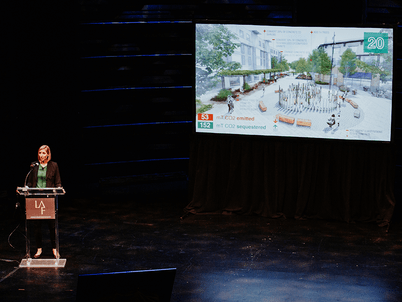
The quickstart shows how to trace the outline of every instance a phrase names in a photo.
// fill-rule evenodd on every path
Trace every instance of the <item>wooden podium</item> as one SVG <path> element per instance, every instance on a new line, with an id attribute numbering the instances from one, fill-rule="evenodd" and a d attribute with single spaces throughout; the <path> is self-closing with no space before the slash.
<path id="1" fill-rule="evenodd" d="M 41 267 L 45 268 L 54 267 L 64 267 L 66 263 L 66 259 L 57 258 L 53 259 L 31 259 L 30 243 L 28 225 L 31 220 L 42 220 L 55 219 L 55 234 L 56 254 L 59 255 L 59 243 L 58 220 L 58 196 L 66 194 L 64 188 L 39 188 L 17 187 L 17 194 L 25 196 L 25 222 L 26 244 L 26 256 L 21 262 L 19 267 Z"/>

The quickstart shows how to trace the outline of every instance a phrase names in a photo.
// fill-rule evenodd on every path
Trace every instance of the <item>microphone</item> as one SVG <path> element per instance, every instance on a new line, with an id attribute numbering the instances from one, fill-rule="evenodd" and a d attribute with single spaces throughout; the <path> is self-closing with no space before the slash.
<path id="1" fill-rule="evenodd" d="M 39 165 L 39 163 L 37 162 L 33 163 L 29 166 L 32 168 Z"/>

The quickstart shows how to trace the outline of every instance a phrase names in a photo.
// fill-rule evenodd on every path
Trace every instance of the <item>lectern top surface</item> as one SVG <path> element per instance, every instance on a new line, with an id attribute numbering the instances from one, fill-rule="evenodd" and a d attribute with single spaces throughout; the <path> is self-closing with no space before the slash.
<path id="1" fill-rule="evenodd" d="M 63 195 L 66 193 L 63 187 L 53 188 L 47 187 L 49 188 L 39 188 L 21 187 L 17 187 L 17 193 L 20 195 Z"/>

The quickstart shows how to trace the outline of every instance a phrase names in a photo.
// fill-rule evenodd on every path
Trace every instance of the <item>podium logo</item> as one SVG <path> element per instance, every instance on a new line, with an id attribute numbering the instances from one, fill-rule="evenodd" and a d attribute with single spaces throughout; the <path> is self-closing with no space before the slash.
<path id="1" fill-rule="evenodd" d="M 55 198 L 50 198 L 36 197 L 34 198 L 26 198 L 26 218 L 29 219 L 55 219 L 56 215 L 56 207 Z"/>
<path id="2" fill-rule="evenodd" d="M 38 205 L 38 201 L 36 199 L 35 201 L 35 207 L 36 209 L 40 209 L 41 211 L 41 215 L 43 215 L 45 211 L 45 207 L 46 208 L 44 203 L 41 199 Z"/>

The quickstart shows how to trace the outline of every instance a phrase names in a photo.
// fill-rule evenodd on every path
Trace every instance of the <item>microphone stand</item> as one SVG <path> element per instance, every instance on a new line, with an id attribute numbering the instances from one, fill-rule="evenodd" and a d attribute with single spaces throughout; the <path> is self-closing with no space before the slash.
<path id="1" fill-rule="evenodd" d="M 26 185 L 27 179 L 29 175 L 32 171 L 35 166 L 39 164 L 36 163 L 32 165 L 30 170 L 26 176 L 24 183 L 24 187 L 26 187 Z"/>
<path id="2" fill-rule="evenodd" d="M 29 175 L 32 171 L 34 167 L 36 164 L 32 165 L 30 170 L 27 174 L 25 178 L 24 185 L 24 189 L 26 186 L 27 179 Z M 18 202 L 18 199 L 15 206 L 15 209 L 19 209 L 17 208 L 20 207 L 20 202 Z"/>
<path id="3" fill-rule="evenodd" d="M 26 187 L 26 185 L 27 179 L 30 173 L 32 172 L 33 168 L 34 167 L 32 167 L 26 176 L 24 183 L 24 187 Z"/>

